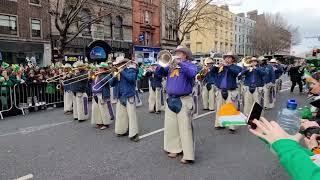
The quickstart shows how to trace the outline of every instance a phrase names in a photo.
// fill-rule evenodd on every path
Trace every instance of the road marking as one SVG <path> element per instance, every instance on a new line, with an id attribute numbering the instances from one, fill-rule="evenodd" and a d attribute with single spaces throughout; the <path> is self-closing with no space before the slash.
<path id="1" fill-rule="evenodd" d="M 33 174 L 29 174 L 24 176 L 23 176 L 16 179 L 14 180 L 28 180 L 33 179 Z"/>
<path id="2" fill-rule="evenodd" d="M 1 134 L 0 137 L 9 136 L 9 135 L 24 134 L 28 134 L 33 132 L 38 131 L 45 129 L 46 129 L 57 126 L 64 124 L 67 124 L 73 122 L 71 121 L 67 121 L 65 122 L 50 124 L 43 125 L 30 127 L 18 129 L 20 130 L 16 132 L 7 133 L 5 134 Z"/>
<path id="3" fill-rule="evenodd" d="M 280 92 L 284 92 L 285 91 L 290 90 L 290 88 L 288 88 L 286 89 L 280 90 Z"/>
<path id="4" fill-rule="evenodd" d="M 142 139 L 148 137 L 152 135 L 157 134 L 164 131 L 164 128 L 162 128 L 157 130 L 156 130 L 152 132 L 139 136 L 139 139 Z M 194 120 L 210 115 L 215 113 L 215 111 L 210 111 L 212 112 L 208 112 L 195 117 L 192 119 Z"/>

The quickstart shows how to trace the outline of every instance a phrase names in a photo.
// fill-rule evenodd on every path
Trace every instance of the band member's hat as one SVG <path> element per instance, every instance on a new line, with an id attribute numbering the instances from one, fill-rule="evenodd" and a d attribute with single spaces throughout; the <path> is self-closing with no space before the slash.
<path id="1" fill-rule="evenodd" d="M 212 64 L 214 63 L 213 59 L 209 57 L 205 59 L 204 62 L 205 65 Z"/>
<path id="2" fill-rule="evenodd" d="M 116 60 L 113 64 L 113 65 L 117 65 L 123 63 L 125 63 L 129 61 L 130 60 L 122 56 L 120 56 L 116 58 Z"/>
<path id="3" fill-rule="evenodd" d="M 223 55 L 223 57 L 224 59 L 228 57 L 230 57 L 234 59 L 232 60 L 236 60 L 236 58 L 234 54 L 235 53 L 229 52 Z"/>
<path id="4" fill-rule="evenodd" d="M 192 59 L 192 53 L 190 49 L 183 46 L 178 46 L 175 50 L 174 52 L 176 53 L 177 52 L 184 52 L 182 53 L 186 54 L 188 60 Z"/>
<path id="5" fill-rule="evenodd" d="M 251 63 L 253 61 L 259 62 L 260 60 L 255 57 L 252 57 L 251 59 Z"/>
<path id="6" fill-rule="evenodd" d="M 267 60 L 269 59 L 263 56 L 260 56 L 258 59 L 261 61 Z"/>
<path id="7" fill-rule="evenodd" d="M 68 63 L 65 64 L 61 67 L 66 68 L 72 68 L 72 65 Z"/>
<path id="8" fill-rule="evenodd" d="M 270 60 L 269 63 L 278 63 L 276 59 L 275 60 L 274 58 Z"/>
<path id="9" fill-rule="evenodd" d="M 85 66 L 85 64 L 81 61 L 76 61 L 73 65 L 74 68 L 77 68 Z"/>

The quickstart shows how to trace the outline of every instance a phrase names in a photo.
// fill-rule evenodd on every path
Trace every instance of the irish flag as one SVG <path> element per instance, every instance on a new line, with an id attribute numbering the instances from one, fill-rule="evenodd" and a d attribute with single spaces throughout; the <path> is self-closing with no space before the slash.
<path id="1" fill-rule="evenodd" d="M 220 122 L 223 127 L 234 126 L 247 125 L 247 117 L 239 111 L 237 109 L 232 103 L 228 103 L 224 105 L 223 105 L 218 113 L 218 118 Z"/>

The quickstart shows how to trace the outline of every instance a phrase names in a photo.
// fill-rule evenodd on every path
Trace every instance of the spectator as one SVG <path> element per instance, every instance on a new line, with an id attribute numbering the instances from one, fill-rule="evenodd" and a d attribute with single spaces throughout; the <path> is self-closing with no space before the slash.
<path id="1" fill-rule="evenodd" d="M 299 86 L 299 90 L 301 94 L 303 92 L 302 77 L 304 73 L 304 69 L 300 65 L 296 65 L 296 66 L 290 68 L 289 73 L 291 80 L 292 83 L 291 90 L 292 93 L 297 83 Z"/>
<path id="2" fill-rule="evenodd" d="M 257 130 L 249 129 L 253 134 L 263 139 L 269 143 L 276 154 L 279 158 L 281 164 L 292 178 L 294 180 L 320 180 L 320 167 L 318 166 L 312 161 L 310 156 L 315 155 L 311 151 L 300 146 L 298 142 L 302 137 L 301 133 L 293 136 L 288 134 L 275 122 L 270 122 L 263 118 L 261 118 L 261 121 L 254 120 L 253 122 L 257 125 Z"/>

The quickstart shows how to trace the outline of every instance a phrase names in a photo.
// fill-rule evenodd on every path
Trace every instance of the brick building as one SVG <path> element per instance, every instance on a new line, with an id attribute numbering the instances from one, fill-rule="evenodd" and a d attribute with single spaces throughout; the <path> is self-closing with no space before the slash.
<path id="1" fill-rule="evenodd" d="M 80 33 L 75 39 L 68 44 L 64 53 L 64 59 L 67 61 L 74 61 L 80 59 L 84 59 L 86 47 L 92 42 L 96 40 L 100 40 L 104 41 L 110 45 L 112 49 L 110 54 L 112 57 L 116 57 L 120 55 L 124 55 L 129 58 L 132 54 L 132 0 L 122 0 L 120 4 L 118 1 L 102 0 L 90 0 L 90 3 L 85 4 L 78 16 L 82 17 L 87 17 L 88 20 L 95 18 L 101 9 L 104 9 L 104 13 L 109 14 L 102 18 L 101 22 L 93 24 Z M 52 38 L 52 42 L 54 49 L 54 53 L 58 44 L 59 34 L 55 26 L 53 15 L 51 20 Z M 70 28 L 70 33 L 73 34 L 77 32 L 75 29 L 77 29 L 76 25 Z"/>
<path id="2" fill-rule="evenodd" d="M 133 38 L 135 58 L 140 62 L 151 63 L 155 60 L 160 49 L 161 42 L 160 38 L 161 24 L 160 20 L 161 16 L 160 17 L 161 5 L 161 0 L 133 0 Z"/>
<path id="3" fill-rule="evenodd" d="M 38 65 L 43 66 L 50 64 L 51 60 L 50 30 L 49 1 L 50 0 L 0 0 L 0 51 L 4 60 L 9 63 L 24 63 L 26 57 L 35 57 Z"/>

